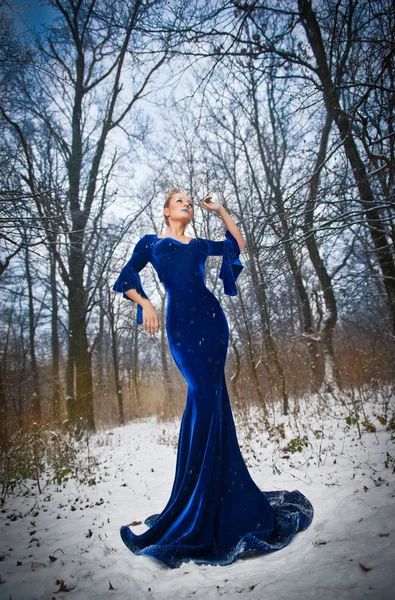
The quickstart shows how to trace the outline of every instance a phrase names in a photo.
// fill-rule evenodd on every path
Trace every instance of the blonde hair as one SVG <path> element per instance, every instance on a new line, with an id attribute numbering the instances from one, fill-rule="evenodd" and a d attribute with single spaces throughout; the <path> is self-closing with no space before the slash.
<path id="1" fill-rule="evenodd" d="M 174 187 L 173 189 L 172 187 L 168 193 L 167 198 L 166 200 L 163 208 L 169 207 L 168 206 L 170 201 L 173 196 L 174 195 L 181 192 L 182 191 L 178 188 Z M 164 219 L 167 227 L 169 227 L 169 225 L 168 216 L 164 215 Z"/>

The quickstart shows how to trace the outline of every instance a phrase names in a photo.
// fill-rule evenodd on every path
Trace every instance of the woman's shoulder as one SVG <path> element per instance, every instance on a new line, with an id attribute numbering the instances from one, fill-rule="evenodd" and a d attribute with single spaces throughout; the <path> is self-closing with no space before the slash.
<path id="1" fill-rule="evenodd" d="M 142 236 L 137 242 L 135 248 L 136 251 L 141 252 L 148 251 L 152 246 L 155 236 L 155 234 L 149 234 L 147 233 Z"/>
<path id="2" fill-rule="evenodd" d="M 148 242 L 153 240 L 157 237 L 156 234 L 149 233 L 145 233 L 140 239 L 139 242 L 144 241 L 144 242 Z"/>

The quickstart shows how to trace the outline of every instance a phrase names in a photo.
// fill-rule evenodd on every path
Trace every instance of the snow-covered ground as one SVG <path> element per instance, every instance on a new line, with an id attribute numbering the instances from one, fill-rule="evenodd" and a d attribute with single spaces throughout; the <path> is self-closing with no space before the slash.
<path id="1" fill-rule="evenodd" d="M 357 424 L 346 420 L 350 410 L 327 401 L 326 406 L 311 397 L 301 405 L 298 417 L 272 415 L 270 433 L 264 426 L 258 411 L 251 411 L 247 423 L 236 419 L 239 442 L 251 474 L 261 490 L 298 489 L 310 499 L 315 509 L 314 521 L 306 531 L 298 533 L 289 546 L 277 552 L 241 559 L 228 566 L 197 565 L 191 561 L 174 570 L 147 556 L 136 556 L 127 549 L 119 535 L 119 526 L 143 520 L 149 515 L 161 512 L 168 500 L 175 472 L 176 449 L 180 420 L 170 423 L 158 423 L 152 418 L 101 431 L 90 439 L 90 451 L 97 457 L 96 483 L 81 485 L 70 479 L 63 487 L 49 483 L 39 495 L 32 481 L 29 493 L 17 487 L 0 512 L 0 598 L 4 600 L 97 599 L 136 600 L 149 598 L 161 600 L 189 598 L 211 600 L 224 596 L 228 599 L 301 600 L 363 599 L 393 600 L 395 596 L 395 478 L 394 470 L 395 442 L 377 418 L 384 411 L 377 403 L 364 406 L 369 422 L 376 426 L 376 432 L 368 432 L 361 422 L 362 436 L 359 440 Z M 147 528 L 143 524 L 132 527 L 134 532 L 141 533 Z"/>

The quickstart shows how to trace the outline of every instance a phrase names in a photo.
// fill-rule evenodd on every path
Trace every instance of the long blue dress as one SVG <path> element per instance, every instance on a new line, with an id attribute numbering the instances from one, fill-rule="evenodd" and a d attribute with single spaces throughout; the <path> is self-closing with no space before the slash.
<path id="1" fill-rule="evenodd" d="M 153 234 L 146 234 L 137 243 L 130 259 L 122 270 L 113 288 L 114 292 L 122 292 L 126 299 L 131 300 L 124 292 L 133 288 L 147 299 L 138 274 L 150 260 L 167 292 L 166 329 L 171 353 L 188 386 L 186 404 L 180 427 L 174 482 L 169 500 L 161 513 L 148 516 L 144 522 L 150 528 L 138 536 L 127 526 L 121 526 L 120 534 L 125 545 L 136 555 L 149 555 L 173 569 L 191 560 L 199 564 L 228 565 L 240 557 L 279 550 L 288 544 L 298 531 L 306 529 L 313 519 L 313 506 L 300 491 L 261 491 L 251 477 L 240 451 L 224 375 L 229 337 L 228 322 L 219 301 L 204 283 L 205 263 L 208 256 L 222 256 L 220 276 L 226 295 L 237 295 L 236 280 L 244 266 L 239 259 L 240 249 L 237 241 L 227 229 L 224 240 L 216 241 L 196 237 L 187 243 L 168 237 L 160 238 Z M 137 324 L 142 323 L 142 307 L 137 306 Z"/>

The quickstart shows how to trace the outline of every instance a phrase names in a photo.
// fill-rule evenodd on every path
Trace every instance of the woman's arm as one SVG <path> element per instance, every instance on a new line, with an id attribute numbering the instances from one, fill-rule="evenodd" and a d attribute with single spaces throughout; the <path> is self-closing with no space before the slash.
<path id="1" fill-rule="evenodd" d="M 213 202 L 210 196 L 208 196 L 202 201 L 202 205 L 205 209 L 209 211 L 216 212 L 222 219 L 226 227 L 234 237 L 239 245 L 240 251 L 246 247 L 246 243 L 238 227 L 232 218 L 228 213 L 224 207 L 218 203 Z"/>
<path id="2" fill-rule="evenodd" d="M 151 300 L 145 298 L 139 294 L 136 289 L 131 289 L 124 292 L 129 298 L 141 306 L 143 311 L 142 315 L 142 319 L 143 325 L 144 330 L 151 334 L 155 334 L 159 332 L 160 327 L 160 323 L 158 315 L 156 310 L 151 301 Z"/>
<path id="3" fill-rule="evenodd" d="M 238 227 L 232 218 L 226 210 L 221 204 L 220 208 L 217 212 L 222 219 L 226 227 L 230 232 L 236 239 L 238 243 L 241 251 L 246 247 L 246 243 Z"/>
<path id="4" fill-rule="evenodd" d="M 151 259 L 151 247 L 149 237 L 145 234 L 137 243 L 134 249 L 131 257 L 120 273 L 113 287 L 113 291 L 122 293 L 125 298 L 138 304 L 137 316 L 136 320 L 137 324 L 143 324 L 144 329 L 151 334 L 159 332 L 159 318 L 153 305 L 144 290 L 140 278 L 139 273 Z"/>

